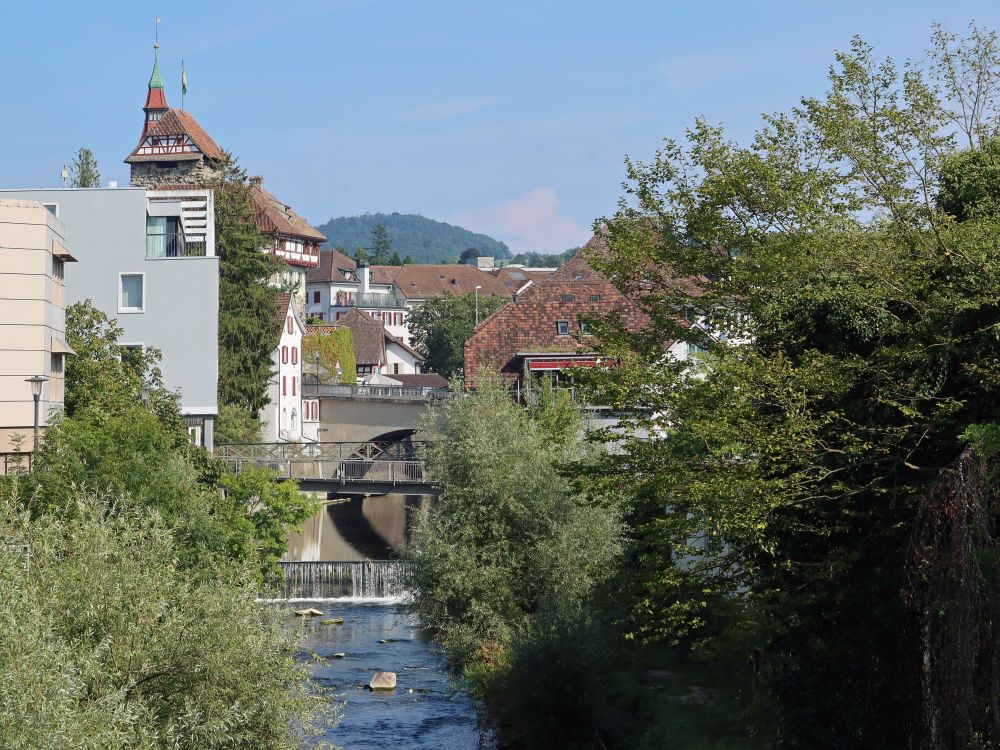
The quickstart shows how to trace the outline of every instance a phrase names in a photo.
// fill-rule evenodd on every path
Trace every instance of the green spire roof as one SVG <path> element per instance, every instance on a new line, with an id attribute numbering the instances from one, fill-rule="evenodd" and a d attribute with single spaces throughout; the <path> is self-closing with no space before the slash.
<path id="1" fill-rule="evenodd" d="M 158 45 L 154 45 L 154 64 L 148 87 L 151 89 L 155 88 L 162 89 L 164 88 L 159 69 L 158 62 L 158 53 L 157 49 Z"/>

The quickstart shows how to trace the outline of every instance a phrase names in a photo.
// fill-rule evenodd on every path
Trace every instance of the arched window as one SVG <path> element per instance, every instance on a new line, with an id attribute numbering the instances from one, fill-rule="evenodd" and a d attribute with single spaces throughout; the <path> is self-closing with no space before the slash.
<path id="1" fill-rule="evenodd" d="M 291 380 L 292 384 L 292 396 L 296 396 L 296 389 L 297 379 L 294 375 Z"/>
<path id="2" fill-rule="evenodd" d="M 297 428 L 297 414 L 295 409 L 293 408 L 291 412 L 291 416 L 290 429 L 294 432 Z"/>
<path id="3" fill-rule="evenodd" d="M 281 360 L 282 364 L 288 364 L 288 346 L 281 346 Z"/>
<path id="4" fill-rule="evenodd" d="M 282 376 L 282 396 L 287 395 L 287 380 L 286 376 Z"/>
<path id="5" fill-rule="evenodd" d="M 287 409 L 283 408 L 282 413 L 281 424 L 283 429 L 287 429 Z"/>
<path id="6" fill-rule="evenodd" d="M 293 333 L 293 318 L 289 315 L 286 322 L 287 327 L 287 331 L 289 334 Z"/>
<path id="7" fill-rule="evenodd" d="M 293 346 L 291 350 L 291 365 L 298 365 L 298 356 L 297 347 Z"/>

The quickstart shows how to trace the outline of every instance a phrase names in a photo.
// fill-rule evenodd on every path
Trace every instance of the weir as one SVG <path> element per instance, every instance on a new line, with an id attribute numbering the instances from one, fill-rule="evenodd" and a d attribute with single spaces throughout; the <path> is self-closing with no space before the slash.
<path id="1" fill-rule="evenodd" d="M 366 560 L 362 561 L 334 561 L 280 562 L 284 578 L 283 583 L 275 587 L 273 595 L 276 599 L 291 600 L 352 598 L 357 599 L 389 599 L 402 597 L 406 590 L 406 581 L 410 566 L 407 562 L 392 560 Z"/>

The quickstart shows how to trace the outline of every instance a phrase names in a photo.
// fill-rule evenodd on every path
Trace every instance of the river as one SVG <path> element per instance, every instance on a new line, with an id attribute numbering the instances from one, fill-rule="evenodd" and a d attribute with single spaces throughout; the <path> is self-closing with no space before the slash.
<path id="1" fill-rule="evenodd" d="M 475 707 L 467 696 L 454 690 L 442 666 L 439 650 L 428 638 L 413 616 L 391 600 L 343 599 L 282 605 L 291 613 L 294 608 L 314 607 L 324 612 L 325 617 L 313 617 L 300 624 L 308 630 L 301 657 L 310 664 L 314 679 L 345 703 L 342 720 L 322 738 L 346 750 L 375 750 L 404 748 L 408 750 L 474 750 L 489 746 L 477 725 Z M 374 672 L 391 671 L 397 673 L 397 688 L 389 692 L 374 692 L 364 689 Z M 343 618 L 343 625 L 320 624 L 326 618 Z M 313 653 L 323 658 L 323 663 L 312 660 Z M 345 658 L 332 658 L 332 654 L 344 652 Z"/>

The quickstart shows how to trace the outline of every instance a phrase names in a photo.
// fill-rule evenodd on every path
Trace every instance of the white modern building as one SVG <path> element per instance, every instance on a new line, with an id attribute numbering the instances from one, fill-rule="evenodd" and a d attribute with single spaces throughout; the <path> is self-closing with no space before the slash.
<path id="1" fill-rule="evenodd" d="M 211 449 L 217 408 L 219 271 L 215 248 L 213 192 L 197 188 L 158 190 L 131 188 L 0 190 L 0 199 L 38 202 L 65 226 L 66 239 L 76 255 L 87 260 L 78 267 L 66 268 L 66 304 L 89 300 L 124 329 L 121 345 L 128 347 L 154 347 L 162 353 L 160 366 L 165 387 L 179 394 L 179 401 L 193 442 Z"/>

